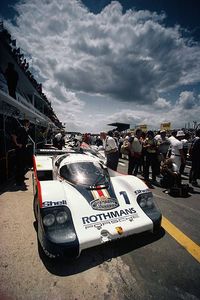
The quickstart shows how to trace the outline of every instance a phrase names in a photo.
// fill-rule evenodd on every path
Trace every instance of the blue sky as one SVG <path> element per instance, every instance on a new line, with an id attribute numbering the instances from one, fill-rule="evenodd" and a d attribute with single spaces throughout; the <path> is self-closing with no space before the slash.
<path id="1" fill-rule="evenodd" d="M 31 70 L 38 82 L 42 82 L 44 91 L 61 121 L 66 123 L 66 130 L 77 130 L 83 132 L 97 132 L 110 129 L 106 124 L 114 122 L 121 122 L 130 123 L 132 127 L 141 124 L 147 124 L 149 128 L 159 128 L 162 122 L 171 122 L 173 128 L 180 128 L 194 121 L 200 122 L 200 25 L 198 13 L 200 4 L 198 0 L 178 0 L 174 1 L 136 0 L 113 1 L 105 0 L 85 0 L 81 1 L 71 0 L 31 0 L 16 1 L 10 0 L 1 2 L 0 15 L 13 37 L 17 39 L 18 45 L 30 59 Z"/>

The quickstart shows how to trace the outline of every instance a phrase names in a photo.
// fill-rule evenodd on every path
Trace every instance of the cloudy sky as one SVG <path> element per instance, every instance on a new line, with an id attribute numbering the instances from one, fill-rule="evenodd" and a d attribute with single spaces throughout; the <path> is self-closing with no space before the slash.
<path id="1" fill-rule="evenodd" d="M 31 70 L 38 82 L 43 83 L 43 90 L 50 101 L 59 119 L 66 124 L 66 129 L 70 131 L 95 132 L 111 129 L 107 124 L 114 122 L 120 122 L 129 123 L 133 127 L 140 124 L 147 124 L 149 129 L 158 129 L 161 122 L 171 122 L 173 128 L 180 128 L 194 121 L 200 122 L 200 28 L 198 0 L 166 0 L 129 0 L 112 1 L 106 0 L 26 0 L 21 1 L 13 0 L 4 0 L 0 12 L 0 17 L 11 33 L 13 38 L 17 38 L 17 44 L 29 59 Z"/>

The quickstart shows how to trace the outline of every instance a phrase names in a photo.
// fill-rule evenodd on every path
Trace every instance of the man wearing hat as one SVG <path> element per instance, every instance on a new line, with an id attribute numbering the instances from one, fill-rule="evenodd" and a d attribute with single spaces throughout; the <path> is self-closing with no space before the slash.
<path id="1" fill-rule="evenodd" d="M 176 136 L 176 138 L 184 138 L 185 134 L 183 130 L 178 130 Z"/>

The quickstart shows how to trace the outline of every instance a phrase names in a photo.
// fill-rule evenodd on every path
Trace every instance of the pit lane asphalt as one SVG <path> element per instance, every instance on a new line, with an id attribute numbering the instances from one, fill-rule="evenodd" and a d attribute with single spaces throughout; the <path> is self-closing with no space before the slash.
<path id="1" fill-rule="evenodd" d="M 59 299 L 81 299 L 103 299 L 107 300 L 130 299 L 200 299 L 200 263 L 177 241 L 163 228 L 159 234 L 154 236 L 149 233 L 145 233 L 107 244 L 84 251 L 79 259 L 75 261 L 52 261 L 46 258 L 38 249 L 32 206 L 32 191 L 31 172 L 28 172 L 27 191 L 16 191 L 12 184 L 6 186 L 0 195 L 0 210 L 1 214 L 0 223 L 0 274 L 1 278 L 0 285 L 0 300 Z M 164 193 L 162 188 L 156 187 L 151 190 L 164 216 L 196 244 L 200 245 L 200 189 L 195 188 L 188 198 L 174 198 Z M 127 173 L 127 161 L 121 160 L 118 169 L 122 173 Z"/>

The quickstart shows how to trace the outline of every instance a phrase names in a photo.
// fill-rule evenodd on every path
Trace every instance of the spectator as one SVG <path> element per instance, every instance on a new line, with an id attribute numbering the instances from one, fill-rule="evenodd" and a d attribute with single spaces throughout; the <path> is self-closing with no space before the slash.
<path id="1" fill-rule="evenodd" d="M 155 139 L 157 142 L 158 149 L 157 154 L 157 158 L 158 170 L 160 170 L 161 162 L 163 162 L 166 158 L 168 150 L 170 145 L 170 141 L 169 140 L 166 136 L 166 132 L 165 130 L 161 130 L 160 133 L 155 136 Z"/>
<path id="2" fill-rule="evenodd" d="M 97 136 L 95 144 L 97 145 L 95 146 L 99 146 L 98 147 L 103 145 L 103 143 L 100 137 L 101 136 Z"/>
<path id="3" fill-rule="evenodd" d="M 160 156 L 160 161 L 164 161 L 166 157 L 170 144 L 170 142 L 167 136 L 166 135 L 166 131 L 164 130 L 160 130 L 160 134 L 157 134 L 155 137 L 156 140 L 158 145 L 158 153 L 161 157 Z"/>
<path id="4" fill-rule="evenodd" d="M 83 136 L 83 142 L 87 143 L 89 146 L 90 142 L 90 135 L 87 133 L 86 132 Z"/>
<path id="5" fill-rule="evenodd" d="M 113 133 L 113 137 L 115 140 L 116 144 L 118 148 L 118 152 L 119 150 L 119 141 L 120 135 L 118 131 L 114 131 Z"/>
<path id="6" fill-rule="evenodd" d="M 111 135 L 113 134 L 110 132 L 109 131 L 107 135 L 105 132 L 101 132 L 100 135 L 100 137 L 103 143 L 103 148 L 104 146 L 105 153 L 107 160 L 107 167 L 115 171 L 117 170 L 118 161 L 119 159 L 119 155 L 118 148 L 114 139 Z"/>
<path id="7" fill-rule="evenodd" d="M 152 175 L 152 183 L 156 183 L 156 176 L 159 172 L 158 171 L 157 150 L 157 143 L 155 139 L 154 140 L 154 135 L 153 131 L 148 131 L 147 134 L 147 136 L 144 142 L 143 146 L 146 152 L 146 161 L 144 167 L 144 177 L 145 181 L 149 181 L 149 169 L 151 165 Z"/>
<path id="8" fill-rule="evenodd" d="M 137 176 L 138 170 L 139 164 L 140 166 L 140 161 L 142 153 L 142 144 L 140 140 L 142 134 L 142 130 L 141 129 L 137 129 L 135 135 L 130 137 L 128 143 L 129 152 L 128 156 L 129 156 L 128 170 L 128 174 L 131 176 L 134 170 L 134 176 Z"/>
<path id="9" fill-rule="evenodd" d="M 5 79 L 6 77 L 8 87 L 9 95 L 15 99 L 16 99 L 16 89 L 18 81 L 19 76 L 14 67 L 14 64 L 9 62 L 7 68 L 5 72 Z"/>
<path id="10" fill-rule="evenodd" d="M 81 145 L 83 141 L 83 139 L 81 135 L 75 135 L 74 139 L 73 140 L 74 144 L 73 145 L 73 149 L 79 151 L 81 151 Z"/>
<path id="11" fill-rule="evenodd" d="M 24 184 L 25 175 L 26 171 L 26 163 L 27 153 L 26 149 L 28 142 L 28 133 L 30 124 L 29 120 L 25 119 L 23 122 L 23 126 L 20 126 L 16 128 L 14 128 L 11 134 L 12 139 L 15 147 L 16 161 L 16 168 L 15 173 L 16 185 L 19 186 L 23 186 Z"/>
<path id="12" fill-rule="evenodd" d="M 142 145 L 142 152 L 140 160 L 140 164 L 139 169 L 140 173 L 144 175 L 144 167 L 146 163 L 146 151 L 144 147 L 143 147 L 146 137 L 146 133 L 142 131 L 141 138 L 140 136 L 140 141 Z"/>
<path id="13" fill-rule="evenodd" d="M 123 136 L 121 134 L 119 137 L 119 143 L 118 147 L 119 153 L 119 158 L 122 158 L 121 148 L 123 144 L 124 140 Z"/>
<path id="14" fill-rule="evenodd" d="M 180 141 L 181 141 L 181 142 L 183 146 L 183 151 L 182 149 L 183 153 L 184 159 L 181 163 L 180 169 L 180 173 L 183 174 L 184 172 L 185 167 L 186 163 L 187 156 L 188 150 L 188 139 L 187 141 L 185 133 L 181 130 L 177 132 L 176 138 Z"/>
<path id="15" fill-rule="evenodd" d="M 60 132 L 56 134 L 53 140 L 53 146 L 59 149 L 60 150 L 62 150 L 62 148 L 65 144 L 64 133 L 62 132 Z"/>
<path id="16" fill-rule="evenodd" d="M 120 149 L 121 155 L 122 153 L 122 158 L 124 158 L 128 159 L 129 149 L 129 139 L 131 136 L 131 132 L 128 132 L 124 139 Z"/>
<path id="17" fill-rule="evenodd" d="M 174 130 L 173 130 L 171 134 L 171 137 L 169 137 L 170 143 L 169 151 L 168 155 L 171 159 L 172 157 L 173 162 L 177 165 L 178 169 L 179 171 L 180 169 L 181 163 L 185 163 L 185 160 L 183 152 L 183 144 L 176 138 L 178 133 L 178 135 L 181 134 Z"/>
<path id="18" fill-rule="evenodd" d="M 163 176 L 163 177 L 160 181 L 161 186 L 167 189 L 171 189 L 173 187 L 177 187 L 181 186 L 181 176 L 178 170 L 178 168 L 171 158 L 167 159 L 166 159 L 161 168 L 161 173 Z"/>
<path id="19" fill-rule="evenodd" d="M 91 145 L 95 145 L 96 140 L 96 136 L 91 134 L 90 139 L 90 141 Z"/>
<path id="20" fill-rule="evenodd" d="M 195 186 L 199 187 L 197 180 L 198 179 L 200 178 L 200 130 L 199 128 L 196 132 L 196 137 L 193 142 L 191 146 L 190 153 L 192 160 L 192 166 L 190 174 L 190 182 L 191 182 L 193 186 Z"/>

